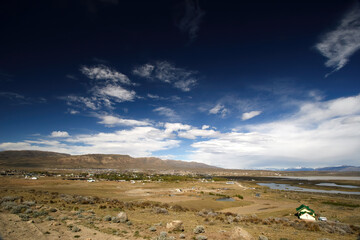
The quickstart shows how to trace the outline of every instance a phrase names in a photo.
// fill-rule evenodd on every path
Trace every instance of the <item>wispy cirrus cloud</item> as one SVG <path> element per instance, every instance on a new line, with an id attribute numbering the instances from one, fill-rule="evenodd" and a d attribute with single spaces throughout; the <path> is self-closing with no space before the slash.
<path id="1" fill-rule="evenodd" d="M 162 82 L 170 84 L 174 87 L 186 92 L 190 91 L 193 87 L 197 85 L 197 78 L 194 76 L 198 73 L 195 71 L 188 70 L 184 68 L 177 67 L 173 64 L 167 61 L 158 61 L 153 64 L 148 63 L 140 66 L 135 67 L 133 70 L 133 74 L 138 76 L 161 81 Z"/>
<path id="2" fill-rule="evenodd" d="M 352 10 L 347 13 L 340 22 L 336 29 L 325 34 L 322 38 L 320 42 L 316 44 L 316 48 L 323 56 L 327 58 L 324 66 L 332 68 L 334 70 L 327 74 L 326 73 L 326 77 L 334 72 L 338 71 L 342 68 L 349 62 L 349 58 L 357 51 L 360 49 L 360 8 L 358 2 Z"/>
<path id="3" fill-rule="evenodd" d="M 183 32 L 187 33 L 189 36 L 190 41 L 194 41 L 196 39 L 199 29 L 200 24 L 206 12 L 202 10 L 199 3 L 199 0 L 185 0 L 183 3 L 183 7 L 184 9 L 182 14 L 178 21 L 176 23 L 177 27 Z"/>
<path id="4" fill-rule="evenodd" d="M 82 66 L 80 69 L 81 72 L 89 78 L 91 79 L 102 80 L 110 80 L 110 81 L 115 83 L 119 82 L 123 84 L 130 85 L 134 84 L 130 81 L 130 80 L 126 75 L 121 73 L 102 64 L 101 65 L 93 66 L 92 67 L 86 66 Z"/>
<path id="5" fill-rule="evenodd" d="M 148 64 L 143 64 L 145 65 L 135 67 L 132 72 L 133 72 L 133 74 L 141 77 L 150 78 L 153 71 L 155 67 L 154 65 Z"/>
<path id="6" fill-rule="evenodd" d="M 133 90 L 128 90 L 122 85 L 126 85 L 128 87 L 137 85 L 130 80 L 126 75 L 121 73 L 102 64 L 101 65 L 91 66 L 82 66 L 79 71 L 91 80 L 88 85 L 88 91 L 87 89 L 88 96 L 81 96 L 71 95 L 60 97 L 60 99 L 65 100 L 69 106 L 85 109 L 98 110 L 104 107 L 112 109 L 114 104 L 129 101 L 133 101 L 136 97 L 136 92 Z"/>
<path id="7" fill-rule="evenodd" d="M 114 101 L 119 102 L 129 101 L 133 101 L 136 95 L 135 91 L 132 90 L 130 91 L 118 85 L 111 84 L 104 86 L 100 87 L 96 86 L 92 90 L 96 96 L 99 96 L 109 100 L 111 97 Z"/>

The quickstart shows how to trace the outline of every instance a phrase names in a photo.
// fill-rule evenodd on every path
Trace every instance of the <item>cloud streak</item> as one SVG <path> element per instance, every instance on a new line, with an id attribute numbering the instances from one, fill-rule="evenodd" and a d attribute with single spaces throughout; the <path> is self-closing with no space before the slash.
<path id="1" fill-rule="evenodd" d="M 103 116 L 98 116 L 99 119 L 101 119 L 100 124 L 103 124 L 109 127 L 120 126 L 145 126 L 150 125 L 150 123 L 146 121 L 141 121 L 132 119 L 128 119 L 120 118 L 115 116 L 109 115 L 101 115 Z"/>
<path id="2" fill-rule="evenodd" d="M 316 48 L 323 56 L 327 58 L 325 65 L 327 67 L 334 68 L 330 73 L 326 74 L 326 77 L 334 72 L 338 71 L 342 68 L 349 62 L 349 58 L 357 51 L 360 49 L 360 8 L 358 3 L 354 8 L 343 17 L 336 29 L 325 34 L 322 38 L 320 42 L 316 44 Z"/>

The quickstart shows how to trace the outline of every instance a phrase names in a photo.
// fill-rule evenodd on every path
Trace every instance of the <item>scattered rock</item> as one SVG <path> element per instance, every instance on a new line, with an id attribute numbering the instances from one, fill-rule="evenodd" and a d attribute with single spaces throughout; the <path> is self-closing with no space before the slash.
<path id="1" fill-rule="evenodd" d="M 111 221 L 115 223 L 120 223 L 120 219 L 117 217 L 113 217 L 112 216 Z"/>
<path id="2" fill-rule="evenodd" d="M 82 230 L 76 226 L 75 226 L 73 227 L 72 227 L 71 231 L 74 232 L 79 232 Z"/>
<path id="3" fill-rule="evenodd" d="M 104 221 L 111 221 L 112 219 L 112 217 L 108 215 L 104 217 Z"/>
<path id="4" fill-rule="evenodd" d="M 127 225 L 131 226 L 133 224 L 131 223 L 133 222 L 129 221 L 128 220 Z"/>
<path id="5" fill-rule="evenodd" d="M 198 226 L 194 229 L 194 233 L 197 234 L 201 233 L 205 233 L 205 230 L 203 226 L 200 225 Z"/>
<path id="6" fill-rule="evenodd" d="M 184 231 L 183 222 L 179 220 L 175 220 L 171 222 L 166 224 L 166 228 L 170 231 Z"/>
<path id="7" fill-rule="evenodd" d="M 179 235 L 180 240 L 181 239 L 185 239 L 186 238 L 185 233 L 184 235 L 183 233 Z"/>
<path id="8" fill-rule="evenodd" d="M 207 237 L 202 235 L 198 235 L 196 238 L 196 240 L 207 240 Z"/>
<path id="9" fill-rule="evenodd" d="M 230 237 L 230 239 L 235 239 L 250 240 L 254 240 L 254 238 L 245 230 L 240 227 L 235 227 Z"/>
<path id="10" fill-rule="evenodd" d="M 167 232 L 161 232 L 160 235 L 155 239 L 160 240 L 168 240 L 167 236 Z"/>
<path id="11" fill-rule="evenodd" d="M 126 213 L 124 212 L 120 212 L 117 216 L 118 219 L 119 217 L 120 222 L 123 223 L 127 222 L 128 221 L 128 217 Z"/>
<path id="12" fill-rule="evenodd" d="M 258 240 L 268 240 L 268 238 L 267 237 L 263 235 L 259 235 L 259 236 Z"/>
<path id="13" fill-rule="evenodd" d="M 156 227 L 153 226 L 148 229 L 152 232 L 155 232 L 157 230 Z"/>

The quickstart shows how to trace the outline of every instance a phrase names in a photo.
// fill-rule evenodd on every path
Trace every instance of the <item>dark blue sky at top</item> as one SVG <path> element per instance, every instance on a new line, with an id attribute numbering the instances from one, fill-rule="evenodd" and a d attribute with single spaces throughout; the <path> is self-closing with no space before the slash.
<path id="1" fill-rule="evenodd" d="M 0 109 L 3 114 L 0 118 L 0 150 L 17 149 L 32 149 L 65 152 L 74 154 L 93 153 L 114 153 L 198 161 L 225 167 L 288 167 L 310 164 L 321 166 L 345 163 L 356 165 L 360 136 L 350 134 L 342 123 L 358 121 L 360 109 L 350 107 L 358 105 L 360 88 L 359 74 L 360 56 L 357 51 L 360 45 L 356 37 L 360 33 L 359 2 L 350 0 L 324 1 L 199 1 L 193 0 L 151 1 L 91 0 L 73 1 L 59 0 L 55 1 L 5 1 L 0 4 Z M 83 69 L 96 67 L 126 75 L 132 84 L 100 78 L 94 79 Z M 307 159 L 306 154 L 312 155 L 332 146 L 339 137 L 351 142 L 349 149 Z M 146 76 L 134 72 L 147 64 L 155 68 Z M 280 143 L 294 141 L 288 153 L 281 150 Z M 116 139 L 103 139 L 103 134 L 116 134 Z M 352 19 L 352 24 L 341 27 L 345 19 Z M 155 75 L 173 73 L 172 79 Z M 324 66 L 329 59 L 337 62 L 331 66 Z M 325 43 L 325 51 L 319 50 L 319 43 Z M 124 99 L 123 93 L 124 88 L 131 97 Z M 319 137 L 312 145 L 307 140 Z M 170 128 L 175 122 L 183 127 Z M 128 139 L 125 135 L 130 133 L 135 139 Z M 84 106 L 86 101 L 97 107 Z M 135 142 L 144 148 L 132 147 Z M 346 60 L 345 64 L 340 66 L 339 60 Z M 333 39 L 339 45 L 331 45 Z M 333 135 L 325 135 L 333 130 Z M 229 148 L 227 153 L 220 151 Z"/>

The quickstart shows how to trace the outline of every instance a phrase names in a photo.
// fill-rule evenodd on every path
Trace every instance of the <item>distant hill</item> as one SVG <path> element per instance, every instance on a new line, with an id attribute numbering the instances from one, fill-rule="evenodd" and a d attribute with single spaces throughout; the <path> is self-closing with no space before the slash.
<path id="1" fill-rule="evenodd" d="M 314 168 L 295 168 L 279 169 L 277 170 L 284 171 L 324 171 L 341 172 L 355 172 L 360 171 L 360 167 L 352 166 L 338 166 L 336 167 L 332 167 Z"/>
<path id="2" fill-rule="evenodd" d="M 128 155 L 108 154 L 99 154 L 73 155 L 53 152 L 22 150 L 23 151 L 4 151 L 0 152 L 0 167 L 3 168 L 72 168 L 70 169 L 79 168 L 87 168 L 118 169 L 124 170 L 129 169 L 142 169 L 169 170 L 173 169 L 177 170 L 200 169 L 219 169 L 219 168 L 204 164 L 195 162 L 191 162 L 172 160 L 164 160 L 153 157 L 134 158 Z"/>

